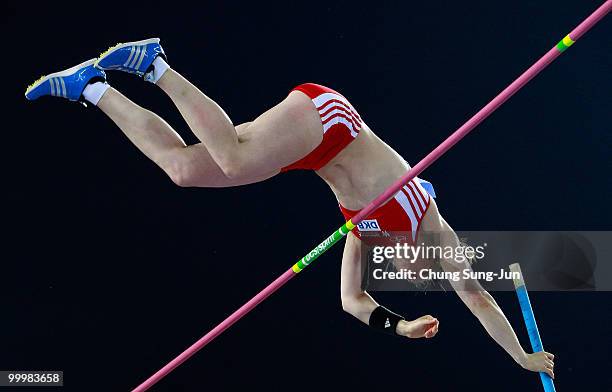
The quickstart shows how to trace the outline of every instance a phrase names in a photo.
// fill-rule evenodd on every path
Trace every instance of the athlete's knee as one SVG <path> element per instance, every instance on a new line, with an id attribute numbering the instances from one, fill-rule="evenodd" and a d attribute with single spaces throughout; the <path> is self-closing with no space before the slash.
<path id="1" fill-rule="evenodd" d="M 251 177 L 258 174 L 256 167 L 253 163 L 255 159 L 247 149 L 240 145 L 247 142 L 241 142 L 239 141 L 237 146 L 234 147 L 225 152 L 219 159 L 215 161 L 227 179 L 236 180 Z M 262 157 L 259 159 L 266 159 Z"/>
<path id="2" fill-rule="evenodd" d="M 181 168 L 174 167 L 170 169 L 166 169 L 167 174 L 174 184 L 180 187 L 188 187 L 195 186 L 191 180 L 190 176 L 184 172 Z"/>
<path id="3" fill-rule="evenodd" d="M 196 186 L 196 177 L 193 169 L 191 164 L 179 158 L 173 159 L 163 166 L 164 170 L 173 183 L 180 187 L 191 187 Z"/>
<path id="4" fill-rule="evenodd" d="M 221 170 L 228 179 L 236 179 L 242 176 L 244 176 L 245 172 L 245 167 L 242 163 L 239 157 L 238 157 L 236 153 L 233 157 L 229 157 L 225 159 L 218 163 Z"/>

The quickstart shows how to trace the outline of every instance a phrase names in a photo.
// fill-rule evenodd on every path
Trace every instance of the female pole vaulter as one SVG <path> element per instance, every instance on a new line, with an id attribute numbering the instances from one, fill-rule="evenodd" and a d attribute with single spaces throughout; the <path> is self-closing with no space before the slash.
<path id="1" fill-rule="evenodd" d="M 74 101 L 88 102 L 100 108 L 144 154 L 159 166 L 176 185 L 183 187 L 228 187 L 258 182 L 290 170 L 312 170 L 328 184 L 338 201 L 342 213 L 348 219 L 356 214 L 411 168 L 408 163 L 393 149 L 374 134 L 348 100 L 336 91 L 320 85 L 309 83 L 295 87 L 284 100 L 250 122 L 234 126 L 224 110 L 168 65 L 158 38 L 116 45 L 96 59 L 90 60 L 69 69 L 43 77 L 26 90 L 26 98 L 33 101 L 43 96 L 61 97 Z M 428 315 L 409 321 L 380 305 L 366 292 L 361 289 L 361 231 L 373 229 L 408 232 L 415 238 L 419 231 L 453 233 L 444 237 L 444 246 L 458 246 L 459 242 L 452 229 L 439 213 L 431 184 L 423 180 L 412 180 L 383 205 L 369 216 L 348 235 L 342 260 L 341 289 L 342 306 L 344 310 L 375 329 L 409 338 L 433 338 L 439 330 L 439 320 Z M 526 353 L 502 311 L 491 295 L 475 281 L 451 282 L 462 301 L 477 318 L 491 337 L 523 368 L 536 372 L 545 372 L 553 378 L 554 356 L 548 352 Z M 187 146 L 178 134 L 158 115 L 137 105 L 107 83 L 105 71 L 114 70 L 135 74 L 160 87 L 172 100 L 200 143 Z M 470 266 L 443 259 L 442 268 L 461 270 Z"/>

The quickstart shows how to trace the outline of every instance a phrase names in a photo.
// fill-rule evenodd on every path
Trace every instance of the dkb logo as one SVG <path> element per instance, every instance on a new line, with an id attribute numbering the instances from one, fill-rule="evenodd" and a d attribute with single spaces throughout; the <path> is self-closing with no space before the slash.
<path id="1" fill-rule="evenodd" d="M 357 226 L 359 231 L 361 232 L 372 231 L 381 231 L 381 230 L 378 223 L 376 219 L 372 219 L 370 220 L 364 220 L 360 222 Z"/>

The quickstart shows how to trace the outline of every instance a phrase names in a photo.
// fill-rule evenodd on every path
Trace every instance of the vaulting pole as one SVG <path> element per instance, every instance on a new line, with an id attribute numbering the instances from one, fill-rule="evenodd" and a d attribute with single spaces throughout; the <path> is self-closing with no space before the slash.
<path id="1" fill-rule="evenodd" d="M 534 353 L 537 352 L 543 351 L 543 346 L 532 307 L 530 301 L 521 269 L 519 263 L 514 263 L 509 266 L 510 271 L 517 275 L 519 277 L 513 279 L 513 281 L 528 334 L 532 348 Z M 546 372 L 539 372 L 542 384 L 545 392 L 556 392 L 553 380 Z"/>

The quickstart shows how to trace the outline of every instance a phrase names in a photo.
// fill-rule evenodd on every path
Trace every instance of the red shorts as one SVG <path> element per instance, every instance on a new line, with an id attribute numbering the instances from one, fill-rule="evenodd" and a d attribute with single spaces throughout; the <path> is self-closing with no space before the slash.
<path id="1" fill-rule="evenodd" d="M 362 120 L 357 112 L 345 97 L 331 89 L 314 83 L 306 83 L 296 87 L 291 91 L 299 91 L 307 95 L 312 101 L 319 113 L 321 119 L 323 132 L 323 139 L 320 145 L 299 161 L 281 169 L 282 172 L 299 169 L 308 170 L 317 170 L 324 166 L 352 141 L 356 138 L 362 126 Z"/>
<path id="2" fill-rule="evenodd" d="M 353 230 L 354 234 L 366 243 L 379 245 L 386 242 L 396 242 L 399 232 L 407 234 L 404 242 L 411 243 L 416 243 L 421 223 L 435 194 L 433 187 L 428 181 L 416 178 L 403 187 L 395 196 L 364 219 Z M 339 204 L 340 209 L 346 220 L 356 215 L 359 211 L 348 210 Z"/>

